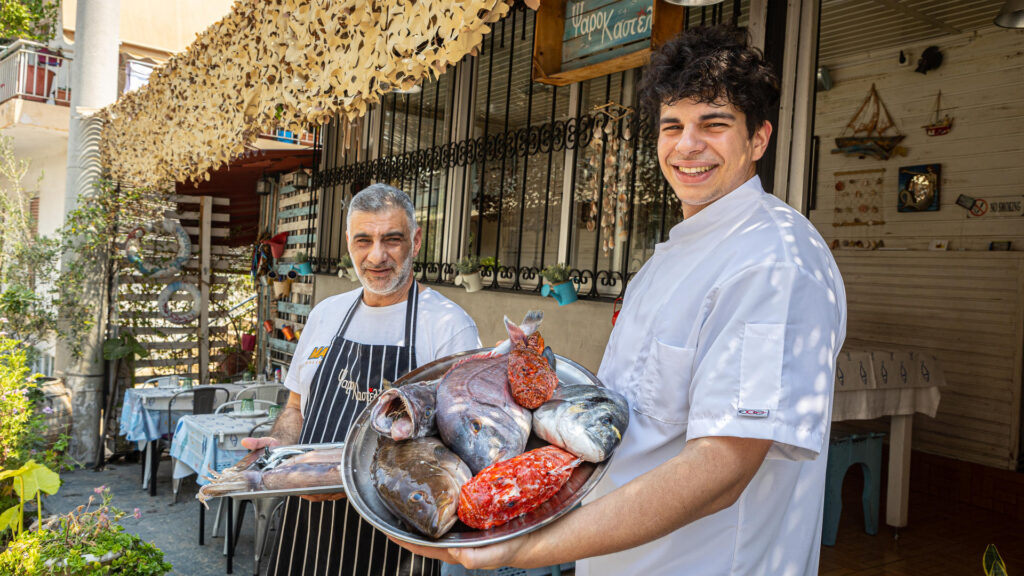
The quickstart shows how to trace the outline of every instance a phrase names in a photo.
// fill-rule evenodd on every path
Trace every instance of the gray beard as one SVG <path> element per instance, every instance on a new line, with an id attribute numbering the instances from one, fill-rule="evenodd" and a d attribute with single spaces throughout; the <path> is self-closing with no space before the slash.
<path id="1" fill-rule="evenodd" d="M 396 291 L 408 280 L 412 272 L 413 262 L 412 258 L 408 258 L 402 265 L 394 279 L 390 282 L 382 289 L 377 289 L 371 286 L 369 282 L 364 279 L 359 268 L 355 268 L 356 275 L 364 289 L 378 296 L 385 296 L 393 294 Z"/>

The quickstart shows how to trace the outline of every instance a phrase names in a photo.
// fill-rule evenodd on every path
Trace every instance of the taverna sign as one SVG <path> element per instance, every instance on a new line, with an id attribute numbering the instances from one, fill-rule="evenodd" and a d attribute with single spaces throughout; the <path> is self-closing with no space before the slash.
<path id="1" fill-rule="evenodd" d="M 653 3 L 649 0 L 568 0 L 566 7 L 566 13 L 562 52 L 562 70 L 576 69 L 648 47 L 651 38 L 653 17 Z"/>
<path id="2" fill-rule="evenodd" d="M 537 11 L 534 40 L 533 76 L 535 81 L 558 86 L 562 86 L 642 66 L 646 63 L 653 49 L 670 39 L 682 29 L 683 7 L 661 0 L 543 0 Z"/>

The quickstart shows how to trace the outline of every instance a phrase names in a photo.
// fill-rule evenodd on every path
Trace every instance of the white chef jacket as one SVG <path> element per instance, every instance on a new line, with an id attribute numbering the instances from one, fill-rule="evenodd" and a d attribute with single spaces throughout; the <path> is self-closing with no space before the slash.
<path id="1" fill-rule="evenodd" d="M 846 304 L 843 282 L 828 247 L 812 225 L 791 207 L 764 191 L 757 176 L 674 227 L 628 286 L 618 320 L 607 345 L 599 375 L 603 383 L 625 395 L 632 409 L 629 426 L 592 501 L 678 455 L 688 440 L 712 435 L 766 439 L 774 441 L 762 466 L 733 506 L 683 527 L 662 538 L 630 550 L 577 563 L 580 576 L 770 574 L 817 575 L 835 360 L 845 338 Z"/>

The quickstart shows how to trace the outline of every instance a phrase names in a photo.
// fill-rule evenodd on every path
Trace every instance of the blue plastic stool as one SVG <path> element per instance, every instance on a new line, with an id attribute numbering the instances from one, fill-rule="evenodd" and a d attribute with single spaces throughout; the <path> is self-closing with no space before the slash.
<path id="1" fill-rule="evenodd" d="M 864 487 L 862 499 L 865 522 L 865 532 L 871 535 L 877 534 L 880 496 L 880 488 L 883 433 L 872 433 L 868 435 L 854 435 L 830 440 L 827 466 L 822 535 L 822 544 L 832 547 L 836 541 L 842 506 L 842 488 L 844 478 L 849 467 L 859 463 L 864 475 Z"/>

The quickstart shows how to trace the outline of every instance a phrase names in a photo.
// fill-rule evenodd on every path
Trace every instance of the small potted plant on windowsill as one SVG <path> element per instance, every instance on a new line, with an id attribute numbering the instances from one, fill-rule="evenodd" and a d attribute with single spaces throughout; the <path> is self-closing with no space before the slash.
<path id="1" fill-rule="evenodd" d="M 304 252 L 298 252 L 295 258 L 295 262 L 293 266 L 299 275 L 311 275 L 312 271 L 311 264 L 306 253 Z"/>
<path id="2" fill-rule="evenodd" d="M 358 281 L 358 277 L 355 272 L 353 262 L 349 254 L 345 254 L 341 258 L 339 263 L 338 278 L 347 278 L 352 281 Z"/>
<path id="3" fill-rule="evenodd" d="M 461 285 L 470 293 L 478 291 L 482 289 L 482 282 L 479 271 L 480 269 L 480 262 L 477 258 L 476 257 L 463 257 L 456 265 L 457 274 L 454 280 L 456 287 Z"/>
<path id="4" fill-rule="evenodd" d="M 577 300 L 577 289 L 575 283 L 570 280 L 570 270 L 565 264 L 553 264 L 544 268 L 540 275 L 549 283 L 543 286 L 541 290 L 542 295 L 546 297 L 550 295 L 555 298 L 559 306 L 563 306 Z"/>

